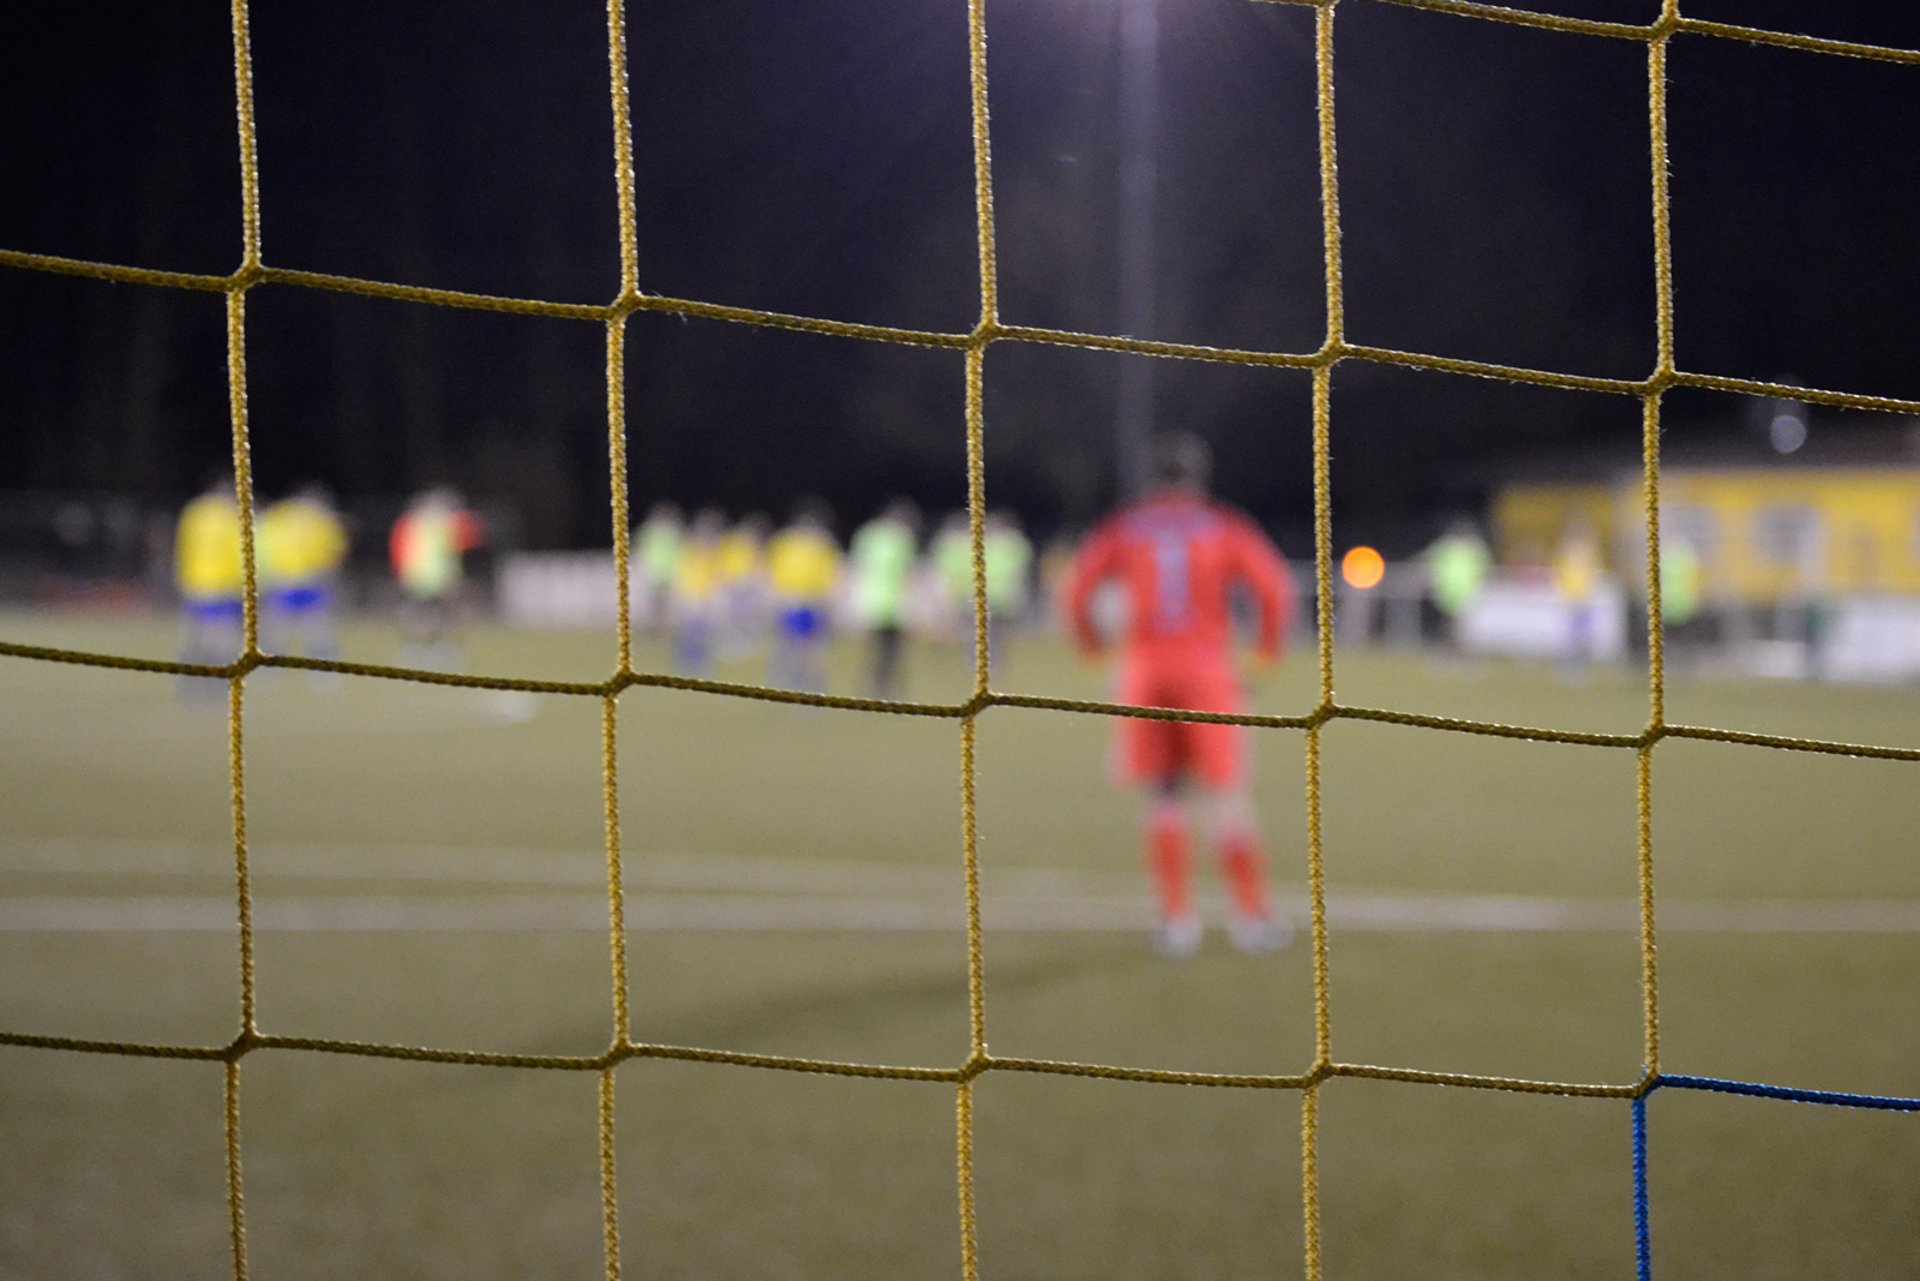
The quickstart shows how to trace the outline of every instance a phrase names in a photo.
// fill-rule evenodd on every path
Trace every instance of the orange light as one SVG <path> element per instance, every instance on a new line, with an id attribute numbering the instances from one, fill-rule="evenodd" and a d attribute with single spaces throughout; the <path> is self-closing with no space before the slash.
<path id="1" fill-rule="evenodd" d="M 1384 575 L 1385 563 L 1381 554 L 1369 546 L 1362 545 L 1353 547 L 1343 556 L 1341 564 L 1342 577 L 1349 586 L 1362 590 L 1369 589 L 1379 584 Z"/>

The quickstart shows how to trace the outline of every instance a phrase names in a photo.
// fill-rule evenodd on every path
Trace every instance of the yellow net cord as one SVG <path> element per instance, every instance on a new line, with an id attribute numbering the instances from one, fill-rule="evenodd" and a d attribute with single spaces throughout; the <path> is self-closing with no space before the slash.
<path id="1" fill-rule="evenodd" d="M 0 657 L 226 679 L 241 1008 L 239 1033 L 225 1045 L 191 1046 L 58 1037 L 0 1030 L 0 1044 L 62 1051 L 222 1062 L 224 1069 L 224 1131 L 233 1277 L 247 1277 L 240 1108 L 243 1058 L 260 1051 L 304 1051 L 420 1062 L 597 1073 L 605 1276 L 619 1277 L 618 1187 L 614 1145 L 616 1068 L 627 1059 L 646 1058 L 842 1076 L 946 1083 L 956 1089 L 956 1147 L 962 1276 L 978 1278 L 972 1082 L 985 1072 L 1021 1072 L 1173 1085 L 1301 1091 L 1305 1276 L 1321 1278 L 1318 1160 L 1318 1086 L 1339 1077 L 1590 1098 L 1643 1099 L 1660 1080 L 1652 817 L 1653 751 L 1668 737 L 1890 760 L 1920 760 L 1920 748 L 1860 744 L 1669 723 L 1666 719 L 1659 561 L 1660 410 L 1666 391 L 1692 388 L 1866 410 L 1920 414 L 1920 401 L 1679 369 L 1675 361 L 1667 156 L 1666 53 L 1675 36 L 1731 40 L 1836 56 L 1920 65 L 1919 52 L 1685 18 L 1672 0 L 1648 26 L 1594 21 L 1460 0 L 1370 0 L 1467 18 L 1645 44 L 1648 54 L 1648 106 L 1657 334 L 1657 363 L 1644 379 L 1601 378 L 1354 344 L 1345 339 L 1335 138 L 1333 34 L 1337 0 L 1266 0 L 1314 7 L 1319 160 L 1328 329 L 1316 352 L 1252 351 L 1006 324 L 999 320 L 990 150 L 985 0 L 967 0 L 980 294 L 980 321 L 968 334 L 888 327 L 647 294 L 641 291 L 623 0 L 608 2 L 608 48 L 620 238 L 621 292 L 604 305 L 496 296 L 290 269 L 263 261 L 247 0 L 231 0 L 244 248 L 239 268 L 225 277 L 173 272 L 0 249 L 0 267 L 225 294 L 233 466 L 243 532 L 244 650 L 231 664 L 192 664 L 0 642 Z M 245 296 L 259 286 L 289 286 L 438 306 L 593 322 L 604 325 L 619 662 L 603 682 L 569 682 L 460 674 L 271 654 L 260 650 L 245 356 Z M 613 1041 L 597 1056 L 506 1054 L 269 1034 L 257 1026 L 244 762 L 245 686 L 249 674 L 271 666 L 369 678 L 600 699 Z M 965 353 L 968 506 L 972 545 L 974 682 L 963 703 L 918 703 L 816 694 L 634 670 L 632 665 L 624 360 L 625 320 L 643 310 L 875 342 L 957 349 Z M 619 697 L 631 687 L 664 687 L 746 699 L 958 720 L 970 1018 L 968 1057 L 953 1066 L 898 1066 L 756 1054 L 634 1040 L 630 1026 L 616 754 Z M 985 493 L 983 390 L 987 349 L 999 342 L 1037 343 L 1217 363 L 1311 370 L 1318 697 L 1312 710 L 1296 715 L 1210 714 L 994 691 L 988 683 L 983 532 Z M 999 1056 L 988 1053 L 979 879 L 975 758 L 977 718 L 996 706 L 1303 730 L 1315 1050 L 1307 1070 L 1290 1074 L 1218 1074 Z M 1650 718 L 1636 735 L 1549 729 L 1341 704 L 1334 699 L 1330 470 L 1332 369 L 1350 360 L 1637 398 L 1642 402 Z M 1344 719 L 1568 745 L 1632 750 L 1637 755 L 1638 869 L 1645 1067 L 1638 1081 L 1610 1083 L 1545 1081 L 1340 1062 L 1333 1051 L 1322 839 L 1320 737 L 1327 722 Z"/>

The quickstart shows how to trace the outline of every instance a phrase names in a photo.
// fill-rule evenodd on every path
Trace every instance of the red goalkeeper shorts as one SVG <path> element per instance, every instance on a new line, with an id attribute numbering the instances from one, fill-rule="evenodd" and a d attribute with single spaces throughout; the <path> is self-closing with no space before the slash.
<path id="1" fill-rule="evenodd" d="M 1124 781 L 1135 783 L 1190 776 L 1219 789 L 1243 783 L 1248 761 L 1245 727 L 1228 724 L 1121 718 L 1115 722 L 1115 770 Z M 1225 658 L 1195 662 L 1190 655 L 1176 658 L 1134 654 L 1122 659 L 1117 700 L 1127 704 L 1223 713 L 1240 713 L 1246 708 L 1241 682 Z"/>

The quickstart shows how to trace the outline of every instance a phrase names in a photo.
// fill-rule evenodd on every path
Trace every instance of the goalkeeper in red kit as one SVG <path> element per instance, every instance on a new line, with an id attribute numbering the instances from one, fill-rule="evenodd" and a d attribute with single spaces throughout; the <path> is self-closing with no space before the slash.
<path id="1" fill-rule="evenodd" d="M 1068 579 L 1062 606 L 1078 648 L 1088 657 L 1100 657 L 1108 647 L 1094 618 L 1093 599 L 1103 583 L 1117 583 L 1126 601 L 1125 635 L 1119 646 L 1116 699 L 1126 704 L 1221 713 L 1244 712 L 1245 696 L 1233 652 L 1232 602 L 1236 586 L 1248 591 L 1259 612 L 1255 661 L 1269 666 L 1279 658 L 1293 604 L 1292 578 L 1274 546 L 1247 514 L 1206 496 L 1210 457 L 1204 442 L 1184 434 L 1158 440 L 1152 454 L 1152 492 L 1110 515 L 1083 543 Z M 1241 950 L 1262 951 L 1283 947 L 1292 931 L 1272 914 L 1248 783 L 1248 730 L 1238 725 L 1127 718 L 1115 721 L 1115 765 L 1123 781 L 1142 790 L 1147 862 L 1158 900 L 1157 948 L 1171 955 L 1189 955 L 1198 948 L 1203 931 L 1192 894 L 1190 870 L 1193 820 L 1205 819 L 1231 896 L 1230 938 Z"/>

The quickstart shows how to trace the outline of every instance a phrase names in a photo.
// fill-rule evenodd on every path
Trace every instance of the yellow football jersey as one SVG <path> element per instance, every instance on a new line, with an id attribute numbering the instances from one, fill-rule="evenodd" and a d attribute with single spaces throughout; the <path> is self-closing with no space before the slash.
<path id="1" fill-rule="evenodd" d="M 672 587 L 674 599 L 684 603 L 701 603 L 713 598 L 720 581 L 721 555 L 714 545 L 689 541 L 682 546 L 677 559 Z"/>
<path id="2" fill-rule="evenodd" d="M 264 583 L 302 582 L 322 578 L 337 571 L 347 551 L 347 539 L 340 521 L 326 506 L 308 499 L 288 498 L 270 506 L 261 517 L 256 528 L 259 570 Z"/>
<path id="3" fill-rule="evenodd" d="M 738 583 L 750 577 L 759 569 L 760 548 L 753 534 L 735 531 L 722 536 L 717 546 L 717 570 L 722 581 L 728 584 Z"/>
<path id="4" fill-rule="evenodd" d="M 1575 534 L 1567 537 L 1555 555 L 1552 569 L 1555 586 L 1560 595 L 1572 601 L 1584 601 L 1595 591 L 1602 569 L 1599 546 L 1590 535 Z"/>
<path id="5" fill-rule="evenodd" d="M 176 530 L 175 569 L 177 586 L 183 596 L 198 599 L 239 598 L 244 586 L 239 512 L 232 498 L 222 494 L 208 494 L 192 500 L 183 510 Z"/>
<path id="6" fill-rule="evenodd" d="M 767 557 L 768 576 L 773 590 L 780 596 L 796 600 L 818 600 L 831 595 L 838 573 L 840 554 L 831 538 L 818 530 L 794 527 L 779 532 L 769 543 Z"/>

